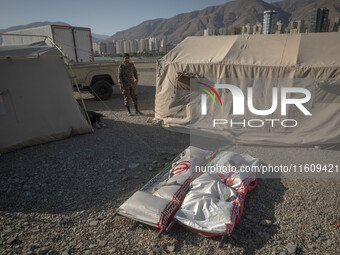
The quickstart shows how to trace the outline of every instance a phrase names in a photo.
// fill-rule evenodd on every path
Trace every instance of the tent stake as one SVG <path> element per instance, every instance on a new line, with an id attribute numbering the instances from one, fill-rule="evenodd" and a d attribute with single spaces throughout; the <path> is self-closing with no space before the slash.
<path id="1" fill-rule="evenodd" d="M 226 236 L 226 234 L 224 233 L 220 241 L 219 248 L 222 248 L 224 244 Z"/>
<path id="2" fill-rule="evenodd" d="M 112 215 L 112 219 L 113 219 L 118 215 L 119 211 L 120 210 L 116 210 L 114 214 Z"/>
<path id="3" fill-rule="evenodd" d="M 176 222 L 176 220 L 172 220 L 168 227 L 167 226 L 166 232 L 169 232 L 170 230 Z"/>
<path id="4" fill-rule="evenodd" d="M 157 234 L 157 236 L 155 237 L 160 238 L 161 235 L 163 231 L 162 228 Z"/>

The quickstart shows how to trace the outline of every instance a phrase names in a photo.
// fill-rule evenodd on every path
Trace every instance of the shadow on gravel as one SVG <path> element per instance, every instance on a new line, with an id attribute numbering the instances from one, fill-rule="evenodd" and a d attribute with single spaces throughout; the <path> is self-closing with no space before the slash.
<path id="1" fill-rule="evenodd" d="M 108 127 L 96 131 L 92 134 L 72 137 L 64 140 L 31 147 L 10 153 L 1 156 L 0 182 L 0 210 L 9 213 L 13 212 L 32 213 L 60 213 L 65 214 L 92 208 L 101 208 L 110 203 L 116 208 L 146 183 L 168 162 L 189 145 L 190 137 L 186 134 L 172 132 L 160 127 L 105 120 Z M 275 206 L 282 202 L 285 188 L 281 182 L 280 176 L 271 176 L 271 179 L 259 179 L 257 187 L 246 196 L 243 214 L 240 222 L 226 242 L 244 249 L 246 254 L 252 254 L 263 246 L 278 231 L 275 222 Z M 176 239 L 175 246 L 178 252 L 184 244 L 197 245 L 202 239 L 197 235 L 175 224 L 168 235 Z M 149 150 L 145 144 L 129 132 L 127 128 L 146 142 L 154 151 Z M 157 166 L 154 171 L 148 170 L 155 160 L 157 160 Z M 132 163 L 139 164 L 135 169 L 128 166 Z M 215 249 L 220 241 L 216 237 L 216 245 L 210 249 Z"/>
<path id="2" fill-rule="evenodd" d="M 257 187 L 249 193 L 246 197 L 243 214 L 238 226 L 234 230 L 231 237 L 227 239 L 227 242 L 244 249 L 244 254 L 254 254 L 256 250 L 261 249 L 267 242 L 270 239 L 278 232 L 278 226 L 274 223 L 276 222 L 275 215 L 275 206 L 283 202 L 283 197 L 286 190 L 285 186 L 282 183 L 278 175 L 277 177 L 268 179 L 269 178 L 265 178 L 258 179 Z"/>
<path id="3" fill-rule="evenodd" d="M 101 208 L 112 201 L 117 207 L 156 174 L 163 166 L 165 162 L 169 162 L 179 153 L 188 146 L 189 140 L 188 135 L 170 132 L 160 127 L 105 120 L 108 127 L 97 130 L 92 134 L 71 137 L 63 140 L 35 146 L 12 152 L 1 156 L 0 183 L 0 211 L 7 212 L 38 213 L 66 213 L 93 208 Z M 151 147 L 154 151 L 147 148 L 145 144 L 130 133 L 127 129 L 133 132 Z M 158 167 L 151 172 L 149 168 L 155 160 L 157 160 Z M 128 167 L 130 163 L 135 163 L 135 168 Z M 155 154 L 161 152 L 161 156 Z"/>
<path id="4" fill-rule="evenodd" d="M 138 103 L 140 110 L 154 110 L 154 99 L 150 102 L 150 98 L 154 98 L 155 95 L 155 86 L 137 85 L 138 97 Z M 110 99 L 104 102 L 110 109 L 115 110 L 126 110 L 124 103 L 123 95 L 121 93 L 118 85 L 113 85 L 113 93 Z M 95 97 L 92 97 L 84 99 L 85 104 L 89 110 L 96 111 L 103 110 L 107 110 L 105 106 L 101 104 L 99 100 L 95 99 Z M 130 100 L 131 109 L 133 110 L 133 104 Z"/>

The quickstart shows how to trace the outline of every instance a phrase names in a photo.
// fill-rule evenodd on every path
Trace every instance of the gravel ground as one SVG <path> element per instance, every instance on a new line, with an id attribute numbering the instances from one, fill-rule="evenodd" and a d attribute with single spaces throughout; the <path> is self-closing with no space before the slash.
<path id="1" fill-rule="evenodd" d="M 222 248 L 218 248 L 219 239 L 201 237 L 177 225 L 169 232 L 156 239 L 156 231 L 126 218 L 119 216 L 112 218 L 116 208 L 157 173 L 165 163 L 171 160 L 189 145 L 190 139 L 188 135 L 169 131 L 164 128 L 147 124 L 146 120 L 154 114 L 155 73 L 153 64 L 145 63 L 135 65 L 140 72 L 139 98 L 141 110 L 145 115 L 128 117 L 124 109 L 122 97 L 117 86 L 114 87 L 114 95 L 104 106 L 87 93 L 83 94 L 88 109 L 103 113 L 105 122 L 108 127 L 97 130 L 93 133 L 23 149 L 2 155 L 0 161 L 0 254 L 193 254 L 340 254 L 339 239 L 339 228 L 335 223 L 340 221 L 339 208 L 339 179 L 295 179 L 282 177 L 273 179 L 259 179 L 258 186 L 247 196 L 242 219 Z M 227 149 L 241 153 L 246 152 L 268 164 L 298 164 L 312 162 L 340 164 L 340 153 L 338 149 L 326 150 L 319 150 L 312 148 L 286 148 L 243 146 L 230 145 Z M 137 167 L 131 168 L 133 162 Z"/>

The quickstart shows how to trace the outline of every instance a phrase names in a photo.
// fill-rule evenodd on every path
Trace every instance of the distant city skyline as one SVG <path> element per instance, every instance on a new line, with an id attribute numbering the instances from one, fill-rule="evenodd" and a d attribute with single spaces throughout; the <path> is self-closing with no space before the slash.
<path id="1" fill-rule="evenodd" d="M 0 12 L 0 29 L 5 29 L 9 27 L 28 24 L 34 22 L 41 22 L 46 21 L 55 22 L 60 21 L 68 23 L 73 26 L 90 27 L 93 33 L 107 35 L 111 36 L 115 33 L 137 25 L 147 20 L 161 18 L 170 18 L 179 14 L 203 9 L 209 6 L 214 6 L 224 4 L 232 0 L 187 0 L 183 1 L 177 0 L 168 1 L 164 0 L 145 0 L 141 1 L 135 0 L 120 1 L 100 0 L 96 1 L 84 0 L 74 0 L 72 1 L 60 0 L 56 2 L 51 0 L 32 0 L 28 1 L 22 0 L 0 0 L 1 5 Z M 269 0 L 263 2 L 271 2 Z M 277 2 L 278 0 L 272 1 Z"/>

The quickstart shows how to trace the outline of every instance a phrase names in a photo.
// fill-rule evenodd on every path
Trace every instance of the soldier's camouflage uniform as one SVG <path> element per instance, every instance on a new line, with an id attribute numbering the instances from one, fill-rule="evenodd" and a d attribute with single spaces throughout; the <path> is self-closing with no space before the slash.
<path id="1" fill-rule="evenodd" d="M 125 65 L 125 63 L 122 63 L 119 68 L 119 79 L 125 91 L 123 94 L 124 96 L 124 105 L 126 106 L 130 106 L 130 98 L 131 96 L 134 105 L 137 106 L 138 104 L 138 97 L 137 93 L 136 84 L 134 78 L 137 80 L 138 78 L 137 72 L 135 67 L 133 63 L 129 63 L 128 65 Z"/>

